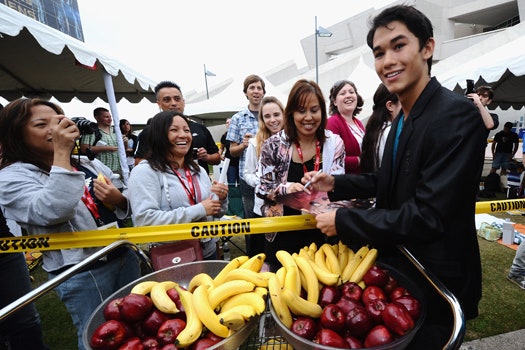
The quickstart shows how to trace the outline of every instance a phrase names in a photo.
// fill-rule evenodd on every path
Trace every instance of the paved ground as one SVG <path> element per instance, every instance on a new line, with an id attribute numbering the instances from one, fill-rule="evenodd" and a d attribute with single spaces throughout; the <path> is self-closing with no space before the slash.
<path id="1" fill-rule="evenodd" d="M 463 343 L 460 348 L 460 350 L 494 350 L 498 349 L 505 350 L 525 350 L 525 329 L 515 331 L 490 337 L 475 340 Z"/>

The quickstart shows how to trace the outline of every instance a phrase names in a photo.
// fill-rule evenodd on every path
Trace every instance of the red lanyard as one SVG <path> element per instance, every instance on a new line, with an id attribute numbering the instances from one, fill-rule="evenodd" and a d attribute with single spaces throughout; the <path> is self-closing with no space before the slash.
<path id="1" fill-rule="evenodd" d="M 188 185 L 186 185 L 186 183 L 182 177 L 180 175 L 177 170 L 172 168 L 173 171 L 180 181 L 186 193 L 191 205 L 195 205 L 196 203 L 196 193 L 191 174 L 188 168 L 185 168 L 186 182 L 187 180 Z"/>
<path id="2" fill-rule="evenodd" d="M 320 162 L 320 144 L 319 140 L 316 140 L 316 153 L 314 165 L 314 171 L 318 171 L 319 170 Z M 304 163 L 303 155 L 299 142 L 296 142 L 296 146 L 297 152 L 301 160 L 303 168 L 304 173 L 307 173 L 308 171 Z"/>
<path id="3" fill-rule="evenodd" d="M 88 186 L 84 185 L 84 191 L 83 195 L 81 199 L 96 220 L 99 221 L 100 219 L 100 215 L 98 211 L 98 208 L 89 190 Z M 73 166 L 74 171 L 78 171 L 78 169 L 74 167 Z"/>

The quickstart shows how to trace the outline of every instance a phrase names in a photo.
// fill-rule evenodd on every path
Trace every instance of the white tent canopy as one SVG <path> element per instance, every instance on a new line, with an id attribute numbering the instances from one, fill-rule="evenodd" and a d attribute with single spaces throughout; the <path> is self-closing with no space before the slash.
<path id="1" fill-rule="evenodd" d="M 464 92 L 466 85 L 466 80 L 471 79 L 475 81 L 475 86 L 490 85 L 494 91 L 493 103 L 488 107 L 506 109 L 510 108 L 521 109 L 525 104 L 525 23 L 521 23 L 491 37 L 436 64 L 432 70 L 443 86 L 458 92 Z"/>
<path id="2" fill-rule="evenodd" d="M 26 16 L 0 3 L 0 96 L 7 100 L 12 100 L 24 96 L 28 97 L 37 96 L 48 99 L 52 97 L 62 102 L 68 102 L 75 97 L 84 102 L 92 102 L 98 97 L 109 103 L 115 126 L 119 125 L 119 118 L 116 102 L 125 97 L 129 101 L 138 102 L 145 97 L 154 102 L 153 82 L 124 65 L 98 52 L 91 50 L 86 44 Z M 121 165 L 125 181 L 129 175 L 120 129 L 115 128 L 119 145 Z"/>

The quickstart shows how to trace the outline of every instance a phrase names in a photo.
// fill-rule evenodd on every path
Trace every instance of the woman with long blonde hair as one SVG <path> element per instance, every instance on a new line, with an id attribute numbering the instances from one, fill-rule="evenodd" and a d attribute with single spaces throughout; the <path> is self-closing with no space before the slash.
<path id="1" fill-rule="evenodd" d="M 255 137 L 250 140 L 246 153 L 246 159 L 244 169 L 244 178 L 247 183 L 254 188 L 260 183 L 256 173 L 258 160 L 260 155 L 262 145 L 266 139 L 282 130 L 284 126 L 284 107 L 277 97 L 271 96 L 265 96 L 261 102 L 258 117 L 258 130 Z M 261 235 L 247 235 L 247 250 L 250 257 L 263 251 L 264 245 L 264 237 Z M 255 215 L 262 216 L 261 207 L 263 200 L 255 195 L 254 200 L 254 207 L 253 211 Z"/>

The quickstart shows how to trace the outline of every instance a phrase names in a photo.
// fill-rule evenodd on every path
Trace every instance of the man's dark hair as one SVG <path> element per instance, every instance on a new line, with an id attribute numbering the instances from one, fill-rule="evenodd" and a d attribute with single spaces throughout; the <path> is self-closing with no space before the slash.
<path id="1" fill-rule="evenodd" d="M 99 108 L 95 108 L 93 112 L 93 116 L 96 117 L 100 115 L 104 112 L 109 112 L 109 110 L 103 107 L 97 107 Z"/>
<path id="2" fill-rule="evenodd" d="M 479 96 L 479 94 L 485 95 L 486 94 L 490 100 L 493 100 L 494 95 L 494 91 L 493 90 L 490 86 L 484 85 L 483 86 L 479 86 L 476 90 L 476 92 Z"/>
<path id="3" fill-rule="evenodd" d="M 167 81 L 162 81 L 155 86 L 154 91 L 157 98 L 158 98 L 157 93 L 158 95 L 159 90 L 163 88 L 175 88 L 179 90 L 182 94 L 182 91 L 179 85 L 172 81 L 165 80 Z"/>
<path id="4" fill-rule="evenodd" d="M 411 32 L 418 38 L 420 50 L 425 46 L 429 39 L 433 37 L 433 27 L 431 22 L 428 17 L 414 7 L 407 5 L 398 5 L 387 8 L 371 20 L 370 25 L 370 29 L 367 36 L 367 44 L 373 51 L 373 38 L 377 29 L 380 27 L 388 27 L 391 22 L 396 21 L 402 22 L 408 29 Z M 432 56 L 427 61 L 429 76 L 431 71 L 432 61 Z"/>

